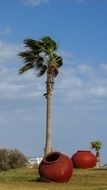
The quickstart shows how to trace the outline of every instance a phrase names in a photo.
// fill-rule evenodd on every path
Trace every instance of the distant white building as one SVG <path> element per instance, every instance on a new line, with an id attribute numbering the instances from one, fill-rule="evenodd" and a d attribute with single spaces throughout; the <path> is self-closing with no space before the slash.
<path id="1" fill-rule="evenodd" d="M 39 165 L 41 162 L 43 158 L 41 157 L 29 157 L 28 160 L 27 166 L 31 168 L 35 166 L 39 166 Z"/>

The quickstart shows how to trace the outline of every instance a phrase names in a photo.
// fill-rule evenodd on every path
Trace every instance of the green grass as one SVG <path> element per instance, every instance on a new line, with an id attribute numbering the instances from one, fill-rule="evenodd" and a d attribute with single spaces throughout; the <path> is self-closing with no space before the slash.
<path id="1" fill-rule="evenodd" d="M 5 172 L 0 172 L 0 190 L 107 190 L 107 170 L 105 169 L 100 170 L 102 169 L 97 170 L 93 169 L 74 169 L 73 175 L 69 181 L 70 182 L 62 184 L 58 183 L 39 182 L 35 181 L 37 180 L 39 176 L 38 174 L 38 170 L 34 168 L 33 169 L 27 168 L 22 168 L 20 169 L 12 170 Z"/>

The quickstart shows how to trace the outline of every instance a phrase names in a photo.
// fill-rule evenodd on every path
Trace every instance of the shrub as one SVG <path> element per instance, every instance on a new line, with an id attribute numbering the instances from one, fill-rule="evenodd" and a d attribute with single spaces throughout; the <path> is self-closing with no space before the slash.
<path id="1" fill-rule="evenodd" d="M 18 168 L 23 166 L 26 165 L 27 161 L 27 159 L 25 155 L 18 150 L 14 149 L 16 150 L 3 149 L 0 149 L 0 170 L 4 170 L 4 171 L 6 170 Z"/>
<path id="2" fill-rule="evenodd" d="M 4 149 L 0 149 L 0 170 L 5 170 L 3 171 L 10 169 L 9 162 L 9 150 Z"/>

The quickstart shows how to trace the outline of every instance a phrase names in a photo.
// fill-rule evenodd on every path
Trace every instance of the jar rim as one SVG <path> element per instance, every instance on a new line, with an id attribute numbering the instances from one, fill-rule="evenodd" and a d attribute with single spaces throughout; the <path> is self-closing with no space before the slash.
<path id="1" fill-rule="evenodd" d="M 61 157 L 62 154 L 59 152 L 55 151 L 55 152 L 48 153 L 45 157 L 44 155 L 43 162 L 44 162 L 48 164 L 54 163 L 58 161 Z"/>
<path id="2" fill-rule="evenodd" d="M 79 150 L 76 152 L 92 152 L 89 150 Z"/>

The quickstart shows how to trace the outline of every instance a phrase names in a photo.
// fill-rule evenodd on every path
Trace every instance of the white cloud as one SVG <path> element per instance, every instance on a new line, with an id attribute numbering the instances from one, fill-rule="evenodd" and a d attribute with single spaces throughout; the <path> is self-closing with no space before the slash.
<path id="1" fill-rule="evenodd" d="M 48 3 L 50 1 L 48 0 L 22 0 L 22 4 L 23 3 L 26 5 L 31 6 L 35 6 L 33 7 L 38 6 L 44 3 Z"/>
<path id="2" fill-rule="evenodd" d="M 100 86 L 102 87 L 94 87 L 90 88 L 90 91 L 93 96 L 98 97 L 102 97 L 102 98 L 106 96 L 107 96 L 107 87 L 106 87 Z"/>
<path id="3" fill-rule="evenodd" d="M 93 1 L 87 0 L 64 0 L 65 2 L 72 3 L 76 3 L 81 4 L 85 2 L 89 2 L 89 3 L 97 0 L 91 0 Z M 101 2 L 104 1 L 102 2 L 107 2 L 107 0 L 100 0 Z"/>
<path id="4" fill-rule="evenodd" d="M 101 69 L 95 68 L 94 69 L 91 65 L 83 64 L 79 64 L 72 67 L 66 68 L 62 68 L 61 77 L 60 75 L 59 80 L 56 84 L 57 91 L 55 92 L 60 94 L 58 95 L 61 97 L 62 97 L 61 94 L 63 95 L 63 99 L 62 101 L 69 102 L 76 104 L 78 103 L 82 105 L 89 104 L 93 104 L 97 103 L 104 102 L 104 97 L 107 97 L 107 76 L 104 75 L 104 72 L 101 72 Z M 61 102 L 61 98 L 60 99 Z"/>
<path id="5" fill-rule="evenodd" d="M 82 3 L 86 0 L 71 0 L 71 2 L 75 2 Z"/>
<path id="6" fill-rule="evenodd" d="M 79 72 L 83 74 L 88 74 L 89 76 L 89 74 L 94 72 L 93 68 L 92 67 L 92 66 L 85 64 L 79 64 L 81 65 L 77 65 L 79 66 L 77 67 Z"/>
<path id="7" fill-rule="evenodd" d="M 63 57 L 63 61 L 65 61 L 67 65 L 68 63 L 69 65 L 73 62 L 71 61 L 75 59 L 75 54 L 74 56 L 73 52 L 69 52 L 62 50 L 61 50 L 57 53 Z"/>
<path id="8" fill-rule="evenodd" d="M 75 69 L 71 67 L 69 68 L 63 67 L 60 74 L 59 75 L 55 80 L 55 86 L 53 94 L 54 94 L 55 98 L 56 99 L 60 99 L 60 103 L 65 101 L 73 103 L 85 104 L 85 103 L 89 104 L 93 102 L 94 102 L 98 103 L 98 99 L 103 102 L 104 101 L 104 97 L 107 97 L 107 79 L 106 77 L 102 77 L 102 73 L 100 76 L 100 70 L 96 71 L 90 66 L 86 65 L 79 65 L 75 67 Z M 0 98 L 3 99 L 7 98 L 10 99 L 14 99 L 22 101 L 28 98 L 33 99 L 37 98 L 42 98 L 44 93 L 45 93 L 45 78 L 37 78 L 32 70 L 23 75 L 18 75 L 18 69 L 9 69 L 2 67 L 0 67 Z M 93 74 L 91 73 L 93 70 Z"/>
<path id="9" fill-rule="evenodd" d="M 42 96 L 42 81 L 35 77 L 34 73 L 33 72 L 29 72 L 22 76 L 20 75 L 18 75 L 18 70 L 14 69 L 10 68 L 12 69 L 1 68 L 0 71 L 0 98 L 5 99 L 5 98 L 12 99 L 14 99 L 13 98 L 17 100 L 18 99 L 22 99 L 22 100 L 26 98 L 32 97 L 33 98 L 37 97 Z M 35 85 L 35 83 L 36 81 L 37 85 Z"/>
<path id="10" fill-rule="evenodd" d="M 28 6 L 30 6 L 35 7 L 45 3 L 53 2 L 53 1 L 57 3 L 59 1 L 55 0 L 20 0 L 22 3 Z M 90 0 L 63 0 L 59 3 L 63 3 L 61 2 L 63 1 L 65 2 L 66 3 L 75 3 L 82 4 L 86 2 L 90 2 Z M 106 2 L 106 0 L 102 0 L 100 1 Z"/>
<path id="11" fill-rule="evenodd" d="M 18 85 L 13 83 L 8 83 L 2 82 L 0 85 L 0 97 L 12 98 L 17 95 L 17 94 L 20 88 L 21 90 L 23 86 L 22 85 Z"/>
<path id="12" fill-rule="evenodd" d="M 60 98 L 60 102 L 62 101 L 66 101 L 75 103 L 77 102 L 81 104 L 85 103 L 86 100 L 87 102 L 88 103 L 93 102 L 97 102 L 98 104 L 98 101 L 94 101 L 99 99 L 103 102 L 103 98 L 107 96 L 107 78 L 105 74 L 104 76 L 105 71 L 107 71 L 107 65 L 102 63 L 99 67 L 95 68 L 91 65 L 87 64 L 80 64 L 78 63 L 74 64 L 75 62 L 75 57 L 73 57 L 73 54 L 68 52 L 62 51 L 62 52 L 64 59 L 64 64 L 62 68 L 61 69 L 59 76 L 56 78 L 55 83 L 55 91 L 52 93 L 56 96 L 54 97 Z M 17 55 L 19 51 L 20 51 L 24 48 L 21 45 L 8 43 L 1 41 L 0 42 L 0 98 L 3 99 L 7 98 L 13 99 L 11 98 L 23 100 L 25 98 L 36 98 L 34 97 L 40 98 L 45 92 L 45 79 L 43 78 L 37 78 L 32 70 L 23 75 L 19 76 L 18 73 L 18 66 L 22 61 L 23 60 L 19 59 Z M 67 67 L 66 68 L 66 63 L 67 63 L 70 62 L 72 66 L 67 65 Z M 74 63 L 72 63 L 72 59 L 74 59 Z M 11 67 L 9 68 L 10 63 L 11 63 Z M 19 60 L 19 64 L 17 63 Z M 63 93 L 63 98 L 62 96 Z"/>
<path id="13" fill-rule="evenodd" d="M 11 33 L 12 32 L 11 28 L 7 26 L 7 27 L 4 28 L 0 27 L 0 35 L 6 35 Z"/>
<path id="14" fill-rule="evenodd" d="M 101 64 L 100 67 L 104 72 L 107 72 L 107 64 Z"/>
<path id="15" fill-rule="evenodd" d="M 83 3 L 84 1 L 88 1 L 86 0 L 63 0 L 66 2 L 73 3 L 74 2 L 79 3 Z"/>
<path id="16" fill-rule="evenodd" d="M 12 60 L 17 60 L 18 56 L 17 55 L 21 49 L 21 45 L 8 43 L 3 41 L 0 41 L 0 64 L 8 63 L 12 61 L 15 62 Z"/>
<path id="17" fill-rule="evenodd" d="M 2 41 L 0 41 L 0 98 L 3 99 L 7 98 L 10 99 L 14 98 L 15 99 L 22 99 L 32 97 L 37 97 L 42 96 L 42 79 L 37 78 L 33 72 L 34 71 L 30 72 L 30 71 L 23 75 L 19 75 L 18 72 L 20 66 L 22 61 L 18 56 L 17 54 L 21 51 L 23 50 L 23 46 L 19 44 L 15 44 L 9 43 Z"/>
<path id="18" fill-rule="evenodd" d="M 62 78 L 63 80 L 60 81 L 60 88 L 65 89 L 70 89 L 68 88 L 72 89 L 77 88 L 81 88 L 82 84 L 82 82 L 80 78 L 75 76 L 72 76 L 72 71 L 70 72 L 71 71 L 67 71 L 67 73 L 64 74 L 64 72 Z M 64 71 L 66 72 L 66 70 Z"/>

